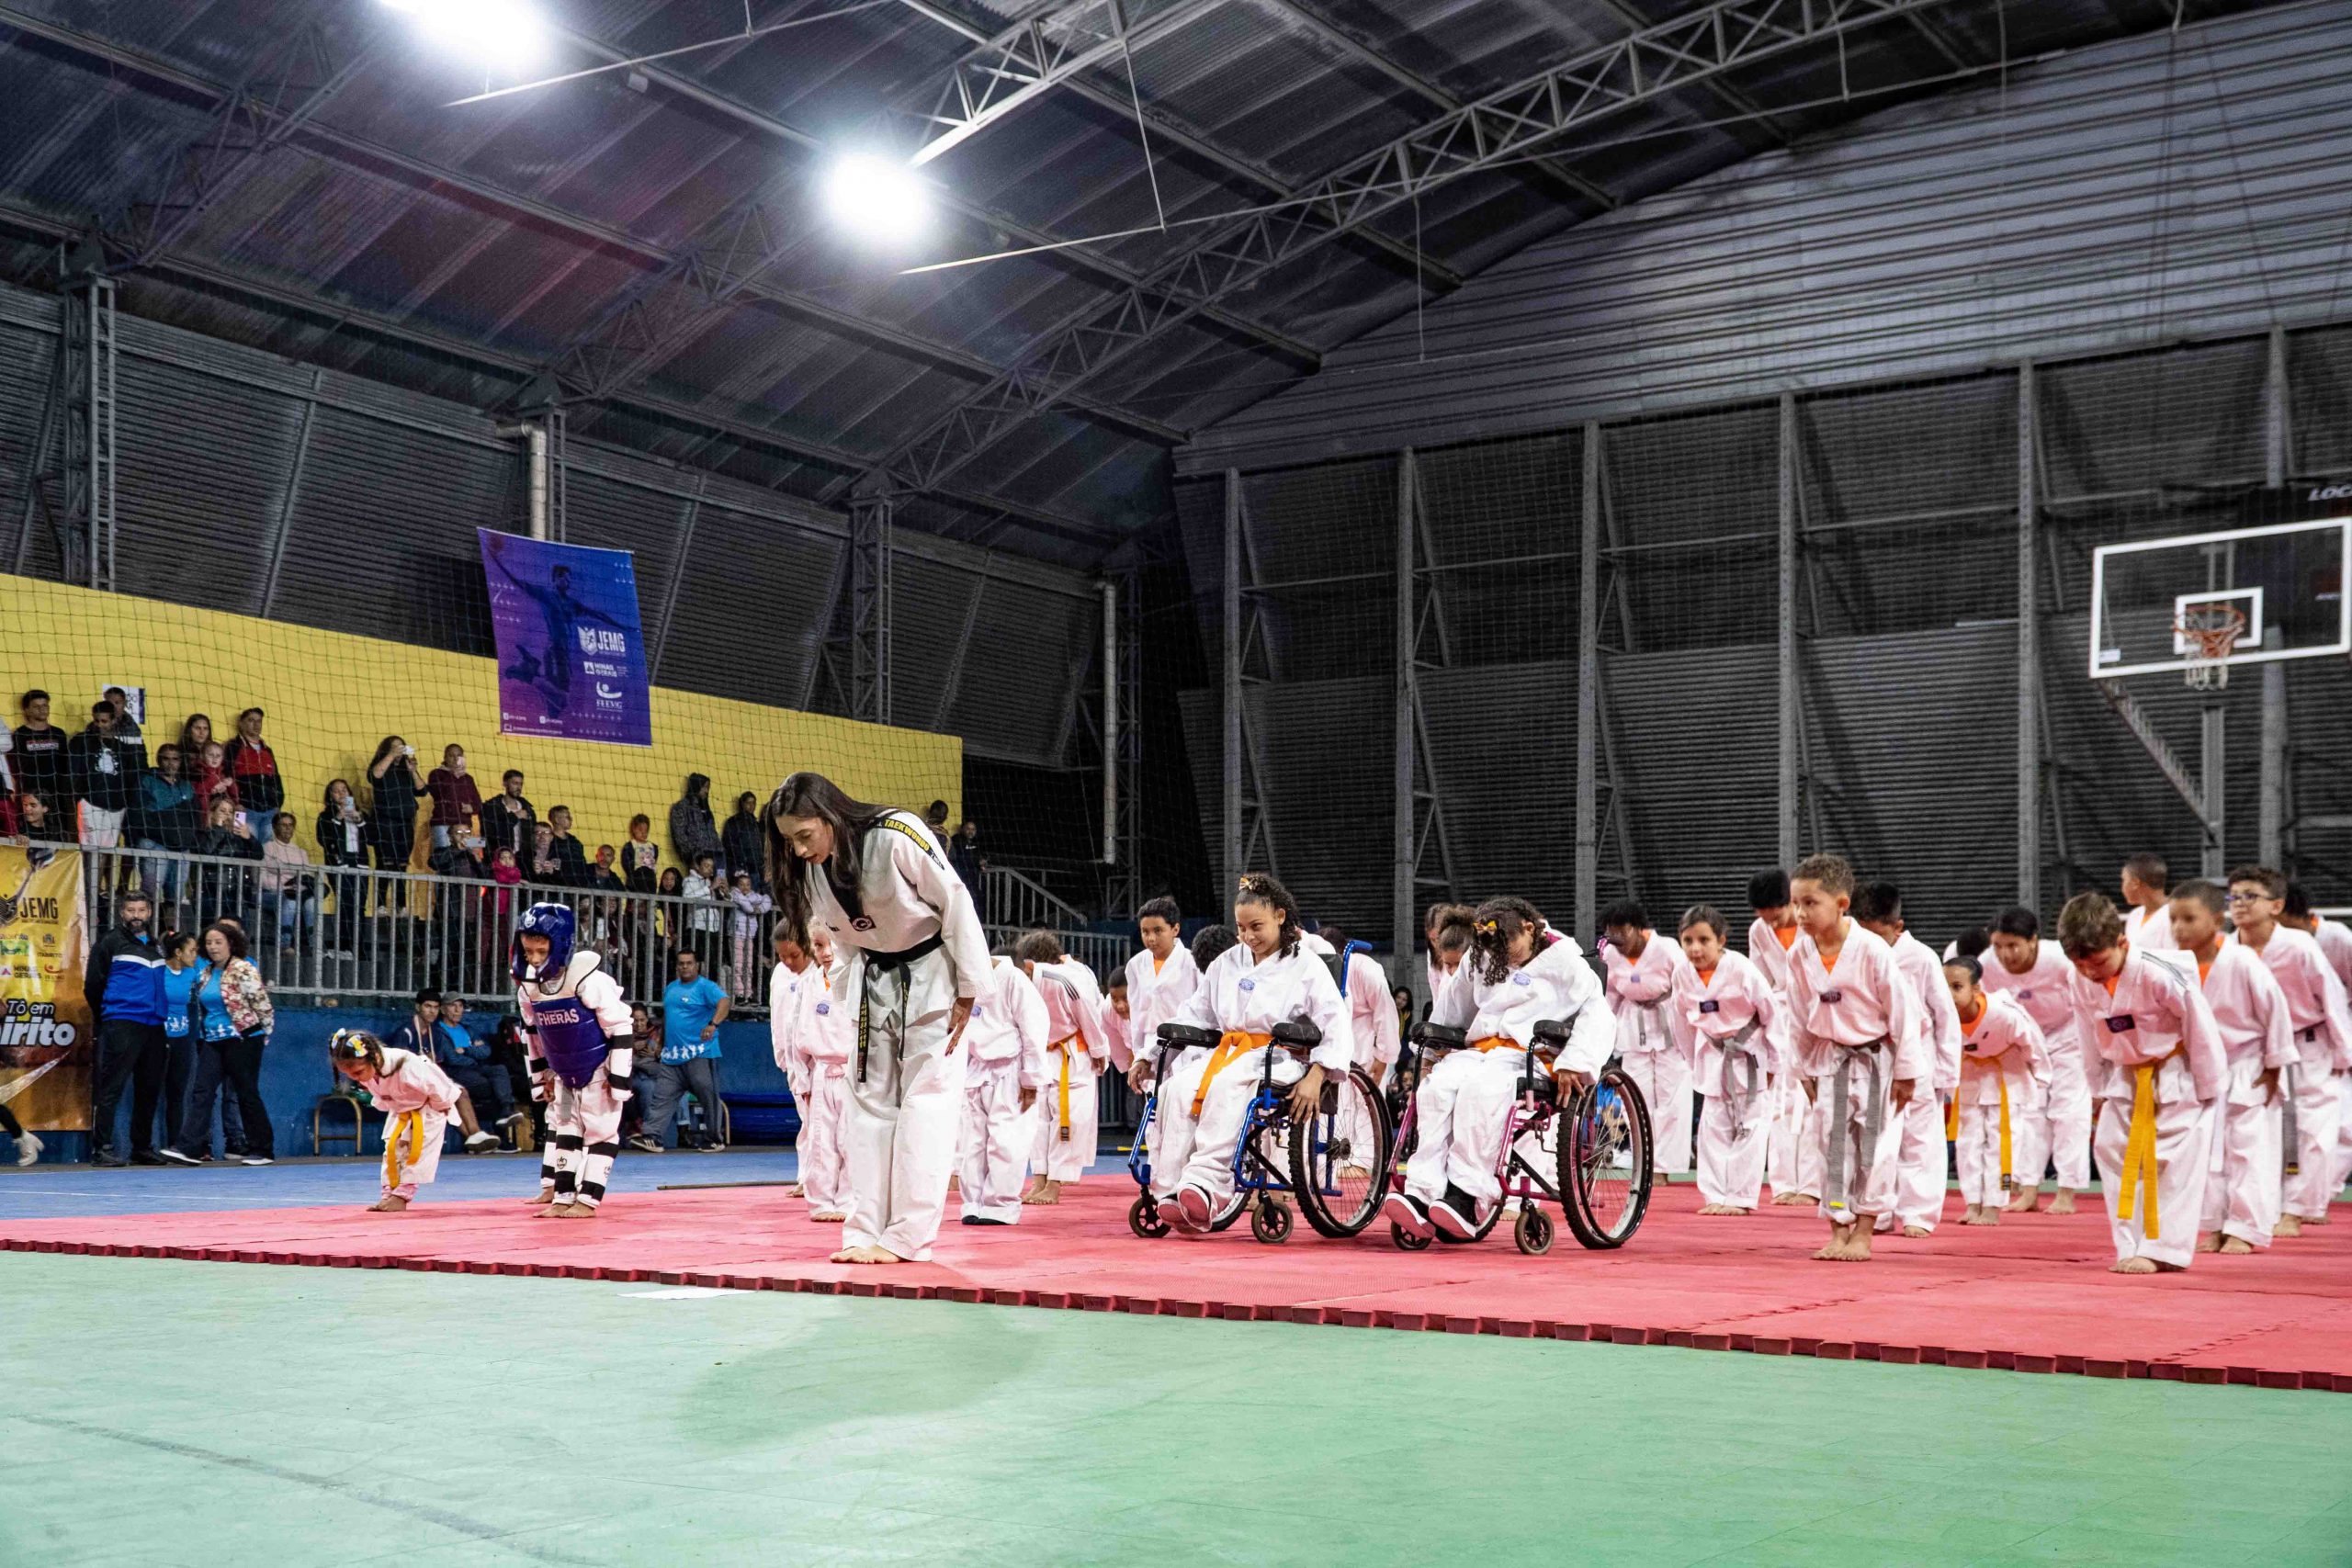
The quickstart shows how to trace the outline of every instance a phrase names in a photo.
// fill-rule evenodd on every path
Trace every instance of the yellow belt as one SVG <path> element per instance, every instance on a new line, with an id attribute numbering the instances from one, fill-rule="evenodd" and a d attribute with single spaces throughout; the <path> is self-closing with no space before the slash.
<path id="1" fill-rule="evenodd" d="M 2133 1101 L 2116 1211 L 2120 1219 L 2132 1219 L 2136 1198 L 2145 1187 L 2141 1216 L 2143 1236 L 2151 1241 L 2159 1237 L 2158 1192 L 2160 1166 L 2156 1152 L 2157 1135 L 2154 1079 L 2158 1062 L 2134 1066 Z"/>
<path id="2" fill-rule="evenodd" d="M 1996 1060 L 1989 1064 L 1996 1077 L 1999 1099 L 1998 1137 L 1999 1143 L 1999 1168 L 2004 1191 L 2014 1190 L 2012 1154 L 2012 1129 L 2009 1099 L 2007 1089 L 2006 1073 L 1999 1068 Z M 1947 1138 L 1957 1141 L 1960 1111 L 1960 1095 L 1957 1091 L 1948 1111 Z M 1963 1084 L 1968 1076 L 1963 1067 Z"/>
<path id="3" fill-rule="evenodd" d="M 420 1110 L 412 1109 L 396 1114 L 387 1122 L 384 1159 L 384 1184 L 388 1191 L 401 1185 L 400 1176 L 403 1169 L 414 1166 L 421 1157 L 424 1145 L 424 1122 Z M 400 1155 L 398 1146 L 404 1128 L 409 1140 L 409 1151 L 404 1160 Z"/>
<path id="4" fill-rule="evenodd" d="M 1272 1034 L 1238 1032 L 1225 1032 L 1212 1053 L 1191 1106 L 1191 1115 L 1198 1118 L 1211 1084 L 1230 1062 L 1249 1052 L 1264 1049 L 1272 1044 Z"/>
<path id="5" fill-rule="evenodd" d="M 1081 1037 L 1075 1033 L 1051 1043 L 1048 1048 L 1061 1055 L 1058 1083 L 1058 1128 L 1060 1135 L 1066 1139 L 1070 1130 L 1070 1046 Z"/>

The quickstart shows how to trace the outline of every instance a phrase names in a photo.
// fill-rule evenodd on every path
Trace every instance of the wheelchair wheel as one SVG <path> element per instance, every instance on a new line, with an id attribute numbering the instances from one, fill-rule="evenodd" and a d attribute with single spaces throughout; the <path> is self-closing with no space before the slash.
<path id="1" fill-rule="evenodd" d="M 1392 1242 L 1398 1249 L 1412 1252 L 1427 1250 L 1432 1243 L 1430 1237 L 1418 1235 L 1392 1221 L 1390 1230 Z"/>
<path id="2" fill-rule="evenodd" d="M 1568 1226 L 1580 1244 L 1590 1250 L 1622 1247 L 1641 1224 L 1650 1194 L 1653 1174 L 1650 1117 L 1638 1088 L 1622 1070 L 1612 1067 L 1603 1072 L 1595 1085 L 1577 1095 L 1559 1138 L 1559 1189 Z"/>
<path id="3" fill-rule="evenodd" d="M 1261 1201 L 1251 1212 L 1251 1231 L 1256 1239 L 1264 1244 L 1279 1244 L 1286 1241 L 1293 1228 L 1293 1220 L 1290 1208 L 1285 1204 L 1269 1198 Z"/>
<path id="4" fill-rule="evenodd" d="M 1308 1224 L 1325 1237 L 1344 1238 L 1359 1235 L 1373 1223 L 1386 1194 L 1390 1162 L 1389 1124 L 1384 1098 L 1367 1073 L 1355 1068 L 1327 1085 L 1323 1111 L 1306 1130 L 1294 1128 L 1288 1140 L 1291 1188 Z"/>
<path id="5" fill-rule="evenodd" d="M 1530 1256 L 1540 1256 L 1549 1251 L 1555 1238 L 1555 1227 L 1548 1214 L 1532 1201 L 1523 1203 L 1514 1228 L 1514 1240 L 1520 1251 Z"/>
<path id="6" fill-rule="evenodd" d="M 1128 1209 L 1127 1221 L 1132 1232 L 1139 1238 L 1155 1239 L 1170 1234 L 1170 1227 L 1159 1218 L 1156 1202 L 1148 1190 L 1139 1193 Z"/>

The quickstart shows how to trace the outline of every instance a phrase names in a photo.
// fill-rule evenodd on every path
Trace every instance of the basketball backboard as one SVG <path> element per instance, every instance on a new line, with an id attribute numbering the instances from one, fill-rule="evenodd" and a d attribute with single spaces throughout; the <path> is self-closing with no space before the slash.
<path id="1" fill-rule="evenodd" d="M 2346 575 L 2352 575 L 2352 518 L 2338 517 L 2099 547 L 2093 561 L 2088 674 L 2100 681 L 2188 669 L 2197 651 L 2195 629 L 2227 619 L 2240 628 L 2225 662 L 2231 666 L 2352 652 L 2352 600 L 2346 595 Z"/>

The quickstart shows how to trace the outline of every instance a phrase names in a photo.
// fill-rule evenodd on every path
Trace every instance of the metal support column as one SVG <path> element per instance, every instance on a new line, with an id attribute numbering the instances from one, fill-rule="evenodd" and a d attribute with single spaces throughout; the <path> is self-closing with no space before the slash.
<path id="1" fill-rule="evenodd" d="M 303 401 L 298 430 L 271 535 L 259 613 L 266 619 L 272 615 L 300 494 L 325 372 L 322 367 L 312 371 L 309 397 Z"/>
<path id="2" fill-rule="evenodd" d="M 1121 818 L 1121 740 L 1124 726 L 1132 721 L 1123 713 L 1120 657 L 1118 583 L 1107 577 L 1099 583 L 1102 667 L 1102 822 L 1101 860 L 1106 867 L 1115 867 L 1119 861 Z"/>
<path id="3" fill-rule="evenodd" d="M 890 723 L 891 563 L 892 499 L 887 494 L 854 498 L 851 509 L 851 665 L 850 717 L 869 722 Z"/>
<path id="4" fill-rule="evenodd" d="M 1238 471 L 1228 468 L 1225 476 L 1223 592 L 1223 666 L 1221 682 L 1223 727 L 1221 812 L 1224 831 L 1223 882 L 1217 907 L 1229 897 L 1243 870 L 1242 776 L 1243 756 L 1241 683 L 1242 654 L 1242 485 Z"/>
<path id="5" fill-rule="evenodd" d="M 1782 867 L 1793 866 L 1800 857 L 1799 822 L 1800 800 L 1801 702 L 1796 633 L 1796 590 L 1798 563 L 1797 428 L 1794 395 L 1783 392 L 1779 405 L 1777 641 L 1777 855 Z"/>
<path id="6" fill-rule="evenodd" d="M 1117 577 L 1122 724 L 1119 732 L 1119 847 L 1117 873 L 1109 882 L 1109 911 L 1131 916 L 1146 897 L 1142 859 L 1144 808 L 1143 765 L 1142 568 L 1131 565 Z"/>
<path id="7" fill-rule="evenodd" d="M 1416 495 L 1414 452 L 1407 447 L 1398 459 L 1396 512 L 1395 677 L 1392 823 L 1392 950 L 1401 959 L 1412 952 L 1416 894 L 1415 748 L 1418 706 L 1415 610 Z"/>
<path id="8" fill-rule="evenodd" d="M 116 283 L 102 272 L 102 257 L 95 246 L 84 245 L 63 259 L 65 299 L 62 345 L 64 393 L 63 512 L 66 536 L 78 548 L 79 559 L 67 558 L 67 571 L 80 570 L 88 587 L 110 591 L 116 584 L 117 370 Z"/>
<path id="9" fill-rule="evenodd" d="M 2035 367 L 2027 361 L 2018 371 L 2017 495 L 2018 525 L 2017 547 L 2018 638 L 2016 652 L 2016 812 L 2018 823 L 2017 897 L 2023 907 L 2040 908 L 2042 820 L 2039 560 L 2038 400 Z"/>
<path id="10" fill-rule="evenodd" d="M 2258 787 L 2258 853 L 2262 864 L 2284 871 L 2286 829 L 2291 815 L 2291 787 L 2287 753 L 2288 709 L 2287 667 L 2276 660 L 2262 666 Z M 2283 327 L 2274 327 L 2269 333 L 2265 397 L 2266 484 L 2275 490 L 2286 485 L 2289 450 L 2289 400 L 2287 339 Z"/>
<path id="11" fill-rule="evenodd" d="M 2207 810 L 2203 819 L 2204 836 L 2200 856 L 2200 876 L 2218 883 L 2225 877 L 2227 812 L 2226 785 L 2226 710 L 2222 704 L 2210 701 L 2200 712 L 2201 777 L 2199 788 Z"/>
<path id="12" fill-rule="evenodd" d="M 1598 785 L 1600 590 L 1601 518 L 1601 429 L 1598 423 L 1585 424 L 1580 444 L 1581 468 L 1580 544 L 1579 547 L 1574 899 L 1574 931 L 1582 940 L 1594 931 L 1598 913 L 1597 886 L 1600 829 Z"/>

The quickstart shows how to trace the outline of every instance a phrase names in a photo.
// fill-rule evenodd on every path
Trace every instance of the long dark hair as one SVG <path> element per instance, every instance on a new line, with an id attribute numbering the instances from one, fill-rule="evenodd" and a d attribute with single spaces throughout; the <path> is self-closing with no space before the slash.
<path id="1" fill-rule="evenodd" d="M 864 914 L 859 889 L 865 866 L 864 836 L 892 809 L 849 796 L 823 774 L 800 771 L 786 777 L 775 789 L 763 812 L 768 880 L 776 894 L 780 926 L 805 944 L 813 907 L 814 879 L 822 875 L 842 909 L 854 918 Z M 834 842 L 831 857 L 820 864 L 800 863 L 780 822 L 784 817 L 821 819 L 831 828 Z"/>
<path id="2" fill-rule="evenodd" d="M 1295 900 L 1287 888 L 1272 874 L 1251 873 L 1241 875 L 1235 901 L 1262 904 L 1275 910 L 1279 917 L 1280 954 L 1286 958 L 1297 953 L 1301 934 Z"/>
<path id="3" fill-rule="evenodd" d="M 1489 898 L 1477 907 L 1473 922 L 1471 960 L 1476 976 L 1488 984 L 1500 984 L 1510 969 L 1509 952 L 1513 940 L 1524 930 L 1533 938 L 1533 954 L 1542 953 L 1547 923 L 1540 911 L 1529 900 L 1510 895 Z"/>

